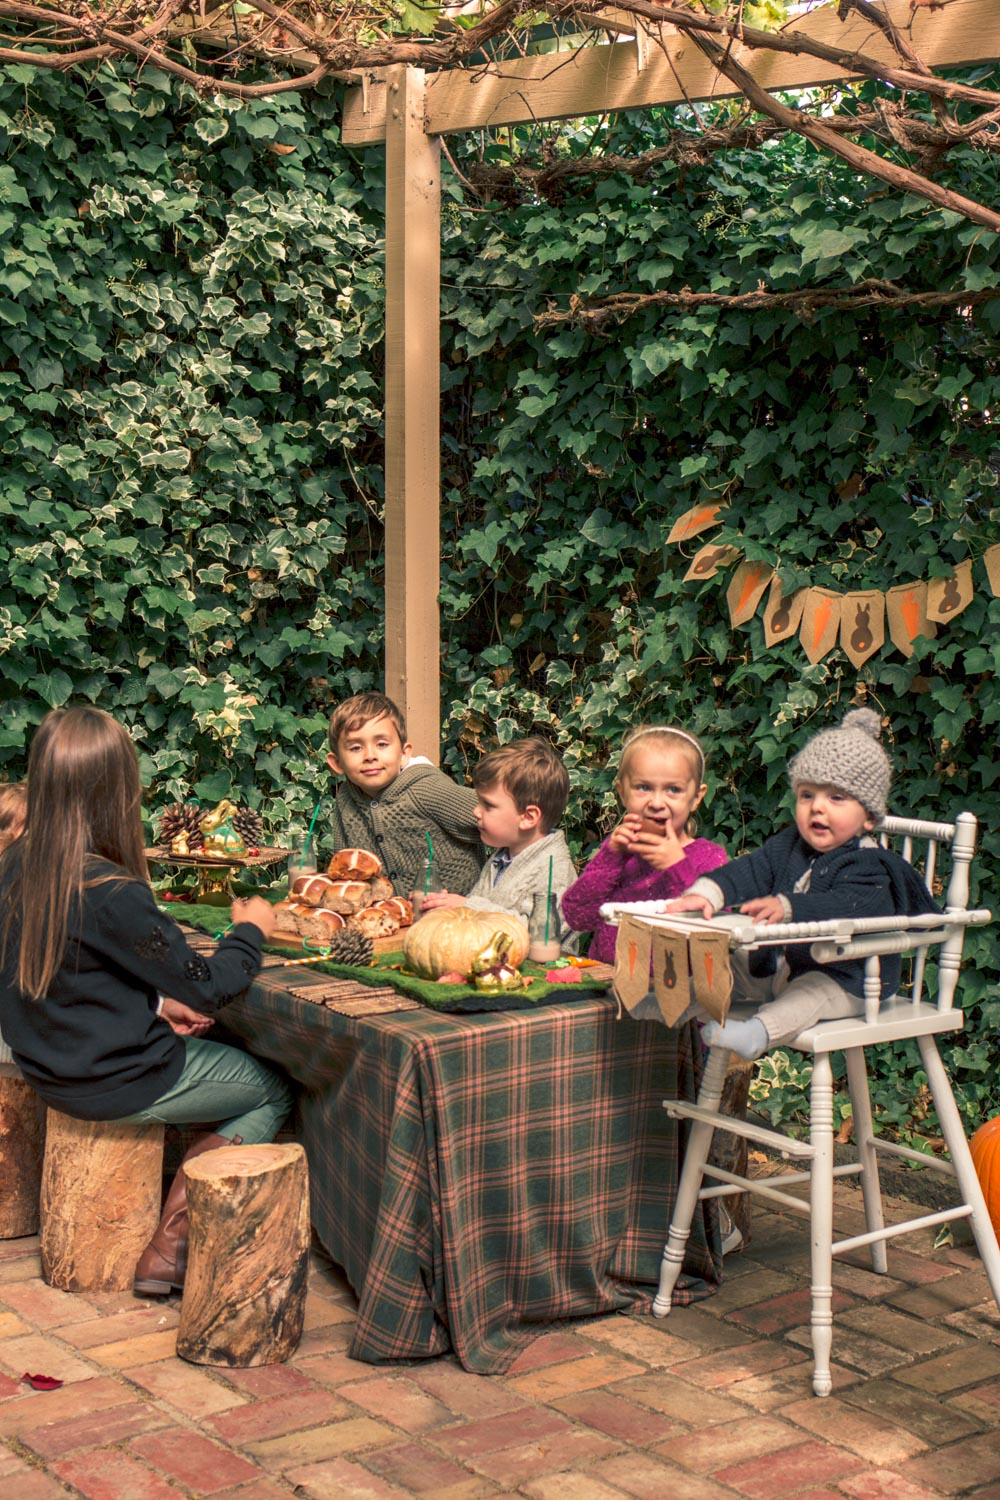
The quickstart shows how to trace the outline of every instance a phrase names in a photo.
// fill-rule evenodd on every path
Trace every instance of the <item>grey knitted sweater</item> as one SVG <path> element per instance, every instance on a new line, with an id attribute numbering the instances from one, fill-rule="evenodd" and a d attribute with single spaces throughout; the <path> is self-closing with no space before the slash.
<path id="1" fill-rule="evenodd" d="M 485 867 L 466 898 L 468 906 L 479 909 L 507 911 L 519 917 L 528 924 L 536 894 L 547 891 L 549 879 L 549 859 L 553 862 L 552 889 L 560 900 L 564 890 L 576 880 L 577 874 L 562 830 L 556 830 L 530 845 L 513 858 L 496 880 L 492 859 Z M 561 944 L 564 952 L 576 952 L 579 944 L 579 933 L 564 931 Z"/>
<path id="2" fill-rule="evenodd" d="M 406 769 L 374 799 L 345 779 L 338 788 L 330 824 L 334 852 L 347 848 L 364 848 L 378 855 L 397 895 L 407 897 L 416 887 L 426 849 L 426 833 L 431 836 L 438 874 L 445 889 L 464 892 L 476 882 L 486 856 L 473 814 L 478 795 L 470 788 L 461 787 L 435 767 L 419 763 Z"/>

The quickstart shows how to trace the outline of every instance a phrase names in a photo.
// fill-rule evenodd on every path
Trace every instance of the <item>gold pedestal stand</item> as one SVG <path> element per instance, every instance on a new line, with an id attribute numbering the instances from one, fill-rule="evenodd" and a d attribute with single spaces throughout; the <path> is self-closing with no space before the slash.
<path id="1" fill-rule="evenodd" d="M 290 851 L 284 848 L 261 848 L 253 855 L 212 857 L 196 853 L 184 856 L 174 854 L 167 845 L 145 849 L 146 860 L 177 868 L 192 868 L 198 872 L 198 885 L 195 892 L 196 903 L 203 905 L 229 907 L 235 896 L 231 882 L 239 870 L 281 864 L 287 861 Z"/>

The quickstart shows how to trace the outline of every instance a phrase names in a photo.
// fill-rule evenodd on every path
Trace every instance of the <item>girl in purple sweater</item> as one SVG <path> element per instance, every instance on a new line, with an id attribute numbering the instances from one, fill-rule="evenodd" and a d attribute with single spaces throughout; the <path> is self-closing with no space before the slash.
<path id="1" fill-rule="evenodd" d="M 641 726 L 626 735 L 615 786 L 625 815 L 589 862 L 580 877 L 564 892 L 561 903 L 565 920 L 574 930 L 594 932 L 589 956 L 613 964 L 617 928 L 600 920 L 599 909 L 605 902 L 671 899 L 689 888 L 698 877 L 728 862 L 723 847 L 695 835 L 692 815 L 704 796 L 705 753 L 696 737 L 676 727 Z"/>

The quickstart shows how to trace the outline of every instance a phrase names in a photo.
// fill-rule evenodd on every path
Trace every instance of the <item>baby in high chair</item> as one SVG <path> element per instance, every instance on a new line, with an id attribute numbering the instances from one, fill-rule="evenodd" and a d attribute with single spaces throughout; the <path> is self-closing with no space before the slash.
<path id="1" fill-rule="evenodd" d="M 737 908 L 759 924 L 916 914 L 937 910 L 923 881 L 903 858 L 879 846 L 870 833 L 886 812 L 891 776 L 891 764 L 879 741 L 881 721 L 872 709 L 856 709 L 846 714 L 839 728 L 819 731 L 789 763 L 789 776 L 795 796 L 795 820 L 763 845 L 694 882 L 687 892 L 666 906 L 666 911 L 693 911 L 708 918 L 724 908 Z M 724 1023 L 707 1022 L 702 1032 L 705 1041 L 751 1060 L 820 1021 L 847 1017 L 864 1012 L 864 960 L 820 964 L 811 957 L 809 943 L 733 953 L 734 1008 Z M 881 959 L 882 999 L 894 993 L 900 978 L 900 958 L 890 955 Z"/>

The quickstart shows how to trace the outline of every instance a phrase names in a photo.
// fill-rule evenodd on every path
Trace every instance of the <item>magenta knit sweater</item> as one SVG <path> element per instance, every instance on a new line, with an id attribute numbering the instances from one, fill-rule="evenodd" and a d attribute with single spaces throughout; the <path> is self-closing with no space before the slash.
<path id="1" fill-rule="evenodd" d="M 600 920 L 600 905 L 613 900 L 636 901 L 672 899 L 687 890 L 697 878 L 727 863 L 727 854 L 721 846 L 703 838 L 696 838 L 686 847 L 684 860 L 664 871 L 655 870 L 637 855 L 622 855 L 604 842 L 575 882 L 563 894 L 561 904 L 565 920 L 574 930 L 594 932 L 589 952 L 591 958 L 614 963 L 617 928 Z"/>

